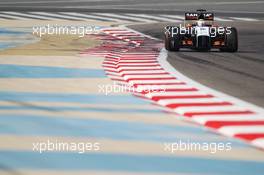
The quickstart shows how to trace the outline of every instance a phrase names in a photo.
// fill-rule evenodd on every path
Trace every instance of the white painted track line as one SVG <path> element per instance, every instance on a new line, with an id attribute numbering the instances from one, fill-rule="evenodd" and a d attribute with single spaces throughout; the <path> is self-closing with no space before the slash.
<path id="1" fill-rule="evenodd" d="M 1 15 L 0 13 L 0 18 L 18 20 L 38 19 L 47 20 L 62 20 L 60 19 L 69 20 L 80 20 L 84 21 L 88 20 L 111 21 L 117 22 L 134 23 L 134 22 L 145 23 L 169 22 L 173 23 L 174 22 L 182 22 L 184 19 L 184 14 L 182 15 L 158 14 L 145 14 L 123 13 L 93 13 L 71 12 L 58 12 L 54 13 L 50 12 L 39 12 L 29 11 L 24 13 L 24 12 L 7 11 L 3 11 Z M 260 19 L 251 18 L 245 17 L 214 17 L 215 21 L 241 21 L 254 22 L 262 20 Z M 124 31 L 127 32 L 129 31 Z"/>
<path id="2" fill-rule="evenodd" d="M 84 18 L 73 17 L 71 16 L 66 16 L 62 14 L 63 15 L 53 13 L 43 12 L 30 12 L 33 14 L 41 15 L 42 16 L 55 17 L 62 18 L 62 21 L 64 19 L 68 20 L 66 19 L 77 20 L 84 20 Z"/>
<path id="3" fill-rule="evenodd" d="M 254 22 L 255 21 L 259 21 L 259 20 L 251 18 L 247 18 L 237 17 L 229 17 L 232 19 L 240 21 L 249 21 Z"/>
<path id="4" fill-rule="evenodd" d="M 228 21 L 226 22 L 230 21 L 234 21 L 232 19 L 222 18 L 218 17 L 214 17 L 215 20 L 218 21 Z"/>
<path id="5" fill-rule="evenodd" d="M 179 22 L 185 19 L 183 16 L 177 15 L 159 15 L 159 16 L 171 18 L 177 20 L 179 20 L 174 22 Z"/>
<path id="6" fill-rule="evenodd" d="M 9 15 L 18 15 L 25 19 L 32 19 L 37 18 L 45 20 L 53 20 L 57 18 L 47 17 L 36 15 L 32 15 L 19 12 L 1 12 Z"/>
<path id="7" fill-rule="evenodd" d="M 164 17 L 160 17 L 151 15 L 141 14 L 132 14 L 130 15 L 129 13 L 129 15 L 134 17 L 135 16 L 136 17 L 152 19 L 157 20 L 168 22 L 175 22 L 175 20 Z"/>
<path id="8" fill-rule="evenodd" d="M 146 23 L 152 22 L 156 22 L 158 21 L 144 19 L 140 18 L 133 17 L 122 15 L 115 14 L 109 13 L 94 13 L 92 14 L 99 15 L 110 17 L 113 17 L 120 18 L 120 20 L 124 21 L 128 21 L 128 22 L 132 20 L 134 20 L 140 22 L 148 22 Z"/>
<path id="9" fill-rule="evenodd" d="M 104 17 L 92 15 L 78 13 L 72 12 L 60 12 L 60 14 L 71 15 L 77 16 L 79 17 L 86 18 L 92 20 L 98 20 L 111 21 L 115 21 L 120 22 L 120 20 L 117 20 L 113 18 Z"/>
<path id="10" fill-rule="evenodd" d="M 7 14 L 0 14 L 0 18 L 3 17 L 3 18 L 7 18 L 17 20 L 17 19 L 20 20 L 28 20 L 28 18 L 26 17 L 20 17 Z"/>

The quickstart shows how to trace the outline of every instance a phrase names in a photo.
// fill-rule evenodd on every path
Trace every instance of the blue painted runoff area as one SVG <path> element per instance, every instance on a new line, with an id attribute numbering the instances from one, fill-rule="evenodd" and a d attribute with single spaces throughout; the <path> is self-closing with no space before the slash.
<path id="1" fill-rule="evenodd" d="M 38 66 L 30 66 L 18 65 L 4 64 L 0 64 L 0 78 L 98 78 L 107 77 L 102 69 L 95 69 L 75 68 L 64 68 L 58 67 Z"/>
<path id="2" fill-rule="evenodd" d="M 68 107 L 62 106 L 42 106 L 38 105 L 36 106 L 32 105 L 16 106 L 6 106 L 8 105 L 1 106 L 0 104 L 0 111 L 13 110 L 37 110 L 56 111 L 73 111 L 88 112 L 111 113 L 117 113 L 115 112 L 122 113 L 163 113 L 163 111 L 158 109 L 140 109 L 120 108 L 122 109 L 117 108 L 97 107 L 81 107 L 71 106 L 73 107 L 66 106 Z"/>
<path id="3" fill-rule="evenodd" d="M 141 99 L 130 95 L 107 95 L 109 96 L 102 94 L 83 94 L 57 93 L 43 93 L 23 92 L 1 91 L 0 92 L 0 100 L 2 101 L 6 101 L 27 102 L 63 102 L 91 104 L 149 104 L 150 102 Z"/>
<path id="4" fill-rule="evenodd" d="M 64 117 L 52 117 L 37 115 L 22 115 L 1 114 L 0 126 L 0 134 L 11 134 L 31 136 L 67 136 L 76 137 L 103 138 L 119 140 L 140 140 L 144 141 L 165 142 L 174 142 L 180 139 L 187 142 L 186 134 L 191 134 L 195 133 L 196 135 L 200 134 L 202 138 L 203 135 L 209 132 L 199 127 L 181 126 L 172 126 L 160 124 L 147 124 L 139 122 L 113 121 L 109 120 L 97 119 L 66 118 Z M 233 146 L 245 146 L 242 143 L 233 141 L 225 141 L 227 142 L 231 142 Z M 202 139 L 197 140 L 192 139 L 192 141 L 203 142 L 209 141 L 207 139 L 203 140 Z M 214 140 L 215 143 L 222 142 L 226 142 L 221 140 Z M 185 133 L 184 136 L 180 136 L 180 133 Z"/>
<path id="5" fill-rule="evenodd" d="M 11 171 L 15 169 L 42 170 L 68 171 L 68 172 L 80 170 L 99 171 L 115 172 L 116 171 L 123 172 L 121 171 L 139 173 L 171 173 L 188 174 L 223 175 L 262 175 L 264 171 L 264 162 L 245 161 L 237 160 L 213 159 L 198 157 L 194 157 L 190 156 L 186 157 L 180 156 L 168 156 L 146 155 L 113 154 L 101 153 L 75 154 L 77 153 L 55 153 L 57 152 L 42 153 L 21 151 L 0 151 L 0 161 L 5 166 L 0 166 L 0 170 L 2 169 L 6 170 L 7 168 Z"/>
<path id="6" fill-rule="evenodd" d="M 15 41 L 17 37 L 18 39 L 20 35 L 21 36 L 28 34 L 27 32 L 19 31 L 12 30 L 4 28 L 0 28 L 0 37 L 3 36 L 7 36 L 12 38 L 12 36 Z M 8 40 L 1 41 L 1 37 L 0 39 L 0 50 L 3 50 L 9 48 L 15 47 L 19 45 L 22 45 L 22 43 L 17 42 L 13 42 L 12 39 Z"/>

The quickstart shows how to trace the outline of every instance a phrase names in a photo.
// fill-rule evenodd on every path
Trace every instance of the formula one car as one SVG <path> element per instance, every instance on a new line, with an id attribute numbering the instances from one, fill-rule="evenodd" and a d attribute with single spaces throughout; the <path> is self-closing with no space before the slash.
<path id="1" fill-rule="evenodd" d="M 165 26 L 165 48 L 169 51 L 179 51 L 180 48 L 189 48 L 194 49 L 200 51 L 208 51 L 213 48 L 219 49 L 220 51 L 227 52 L 236 52 L 238 49 L 238 36 L 236 28 L 232 27 L 222 27 L 214 24 L 214 14 L 210 12 L 206 12 L 206 10 L 201 9 L 194 12 L 189 12 L 185 13 L 184 25 L 176 26 Z"/>

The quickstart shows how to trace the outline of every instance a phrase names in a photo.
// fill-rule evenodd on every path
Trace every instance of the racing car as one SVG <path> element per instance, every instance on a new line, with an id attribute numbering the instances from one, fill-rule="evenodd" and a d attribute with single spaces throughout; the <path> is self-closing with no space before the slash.
<path id="1" fill-rule="evenodd" d="M 166 50 L 171 51 L 179 51 L 180 48 L 189 48 L 194 49 L 198 51 L 208 51 L 213 48 L 218 49 L 223 52 L 236 52 L 238 49 L 238 35 L 236 27 L 224 27 L 214 24 L 214 13 L 205 11 L 204 9 L 200 9 L 195 12 L 186 12 L 185 17 L 184 24 L 179 26 L 165 26 L 165 46 Z"/>

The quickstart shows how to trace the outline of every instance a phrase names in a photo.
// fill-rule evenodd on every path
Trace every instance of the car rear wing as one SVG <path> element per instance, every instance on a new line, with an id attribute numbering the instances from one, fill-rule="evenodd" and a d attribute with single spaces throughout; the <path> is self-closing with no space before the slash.
<path id="1" fill-rule="evenodd" d="M 185 13 L 185 20 L 197 20 L 201 19 L 211 21 L 215 20 L 214 19 L 214 13 L 208 12 L 189 12 Z"/>

